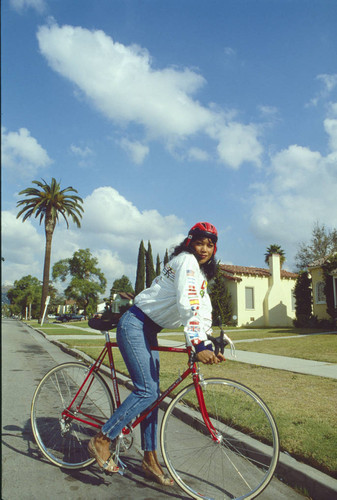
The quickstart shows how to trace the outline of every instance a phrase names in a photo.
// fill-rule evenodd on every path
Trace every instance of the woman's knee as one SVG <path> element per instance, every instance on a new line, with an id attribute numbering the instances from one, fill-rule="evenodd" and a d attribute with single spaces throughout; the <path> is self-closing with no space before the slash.
<path id="1" fill-rule="evenodd" d="M 146 383 L 144 387 L 137 387 L 135 392 L 138 396 L 139 397 L 145 399 L 149 403 L 147 404 L 152 404 L 159 396 L 160 393 L 159 388 L 159 384 L 158 384 L 154 382 L 152 383 Z"/>

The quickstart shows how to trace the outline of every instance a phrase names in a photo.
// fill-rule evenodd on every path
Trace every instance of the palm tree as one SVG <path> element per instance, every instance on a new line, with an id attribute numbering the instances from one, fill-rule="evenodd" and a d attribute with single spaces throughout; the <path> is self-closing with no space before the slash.
<path id="1" fill-rule="evenodd" d="M 273 254 L 279 254 L 280 256 L 280 264 L 282 268 L 282 266 L 286 259 L 285 258 L 285 253 L 281 246 L 276 244 L 271 244 L 266 250 L 265 257 L 265 261 L 267 265 L 269 262 L 269 257 Z"/>
<path id="2" fill-rule="evenodd" d="M 77 193 L 77 190 L 72 187 L 68 187 L 61 190 L 60 185 L 53 177 L 49 185 L 43 178 L 43 182 L 37 181 L 31 181 L 38 186 L 38 188 L 32 187 L 23 190 L 18 194 L 27 196 L 27 198 L 18 201 L 17 207 L 24 206 L 17 215 L 17 218 L 24 214 L 22 223 L 33 215 L 40 218 L 40 224 L 44 219 L 46 242 L 44 264 L 42 294 L 40 316 L 40 322 L 42 318 L 46 300 L 48 293 L 49 283 L 51 252 L 52 238 L 56 224 L 59 220 L 60 213 L 63 217 L 69 229 L 68 217 L 71 217 L 74 223 L 80 228 L 80 220 L 82 216 L 83 209 L 82 205 L 83 201 L 79 196 L 65 194 L 71 192 Z"/>

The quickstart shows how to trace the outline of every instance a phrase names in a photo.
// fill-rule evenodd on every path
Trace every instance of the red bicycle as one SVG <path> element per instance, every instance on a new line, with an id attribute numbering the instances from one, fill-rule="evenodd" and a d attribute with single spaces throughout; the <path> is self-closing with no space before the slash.
<path id="1" fill-rule="evenodd" d="M 160 395 L 157 401 L 124 429 L 118 439 L 114 458 L 122 470 L 126 466 L 119 457 L 132 446 L 133 439 L 132 434 L 135 427 L 188 377 L 192 375 L 192 382 L 174 396 L 165 411 L 161 426 L 160 439 L 162 455 L 166 466 L 175 482 L 191 497 L 197 499 L 253 499 L 263 491 L 272 479 L 279 458 L 279 440 L 277 428 L 272 414 L 261 398 L 249 388 L 235 381 L 222 378 L 210 378 L 204 379 L 190 347 L 152 347 L 157 351 L 186 353 L 189 357 L 188 369 Z M 88 442 L 97 432 L 121 402 L 112 349 L 118 347 L 116 342 L 112 342 L 107 328 L 103 333 L 105 337 L 105 346 L 97 359 L 89 366 L 76 362 L 65 363 L 51 369 L 41 380 L 34 394 L 31 409 L 31 423 L 36 442 L 44 456 L 51 462 L 60 467 L 74 469 L 86 467 L 94 462 L 87 450 Z M 225 345 L 235 346 L 222 330 L 217 340 L 211 337 L 216 349 L 224 350 Z M 102 375 L 101 365 L 108 354 L 113 394 Z M 109 330 L 117 325 L 109 324 Z"/>

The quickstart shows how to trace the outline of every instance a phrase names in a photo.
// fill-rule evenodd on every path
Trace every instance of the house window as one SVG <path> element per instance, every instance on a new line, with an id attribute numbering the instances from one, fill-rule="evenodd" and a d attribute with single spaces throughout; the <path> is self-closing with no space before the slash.
<path id="1" fill-rule="evenodd" d="M 252 287 L 245 287 L 245 305 L 246 309 L 254 309 L 254 288 Z"/>
<path id="2" fill-rule="evenodd" d="M 326 303 L 326 299 L 324 291 L 324 282 L 322 281 L 316 283 L 316 304 L 324 304 Z"/>

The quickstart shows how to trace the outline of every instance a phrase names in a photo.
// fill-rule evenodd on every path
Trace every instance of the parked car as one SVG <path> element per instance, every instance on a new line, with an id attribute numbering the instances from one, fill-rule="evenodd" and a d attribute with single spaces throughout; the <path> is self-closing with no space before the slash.
<path id="1" fill-rule="evenodd" d="M 80 321 L 85 319 L 85 317 L 86 316 L 77 314 L 71 313 L 67 314 L 61 315 L 57 317 L 56 316 L 56 320 L 61 322 Z"/>

